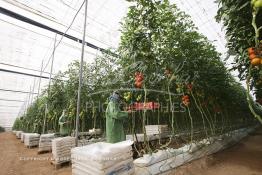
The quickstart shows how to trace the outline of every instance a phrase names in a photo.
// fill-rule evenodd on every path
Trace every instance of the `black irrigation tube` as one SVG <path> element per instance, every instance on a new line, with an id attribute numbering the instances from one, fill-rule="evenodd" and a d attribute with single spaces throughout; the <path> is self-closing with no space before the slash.
<path id="1" fill-rule="evenodd" d="M 48 26 L 31 19 L 19 14 L 9 10 L 2 7 L 0 7 L 0 13 L 1 13 L 8 16 L 24 22 L 38 27 L 55 33 L 63 36 L 74 41 L 81 43 L 83 42 L 82 40 L 78 38 L 60 31 L 57 30 Z M 91 43 L 87 42 L 85 42 L 85 45 L 89 47 L 107 54 L 110 54 L 111 56 L 118 57 L 118 55 L 112 52 L 97 46 Z"/>
<path id="2" fill-rule="evenodd" d="M 5 89 L 1 89 L 0 87 L 0 91 L 12 92 L 19 93 L 26 93 L 27 94 L 32 92 L 24 91 L 17 90 Z M 36 94 L 38 93 L 34 93 L 32 94 Z"/>

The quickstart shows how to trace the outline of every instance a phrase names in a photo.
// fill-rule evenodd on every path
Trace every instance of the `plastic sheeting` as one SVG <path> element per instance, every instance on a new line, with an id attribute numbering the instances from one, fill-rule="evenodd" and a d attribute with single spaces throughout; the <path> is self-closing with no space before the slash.
<path id="1" fill-rule="evenodd" d="M 52 141 L 55 137 L 55 134 L 42 134 L 40 137 L 39 143 L 39 147 L 38 151 L 40 152 L 45 151 L 51 151 L 52 149 Z"/>
<path id="2" fill-rule="evenodd" d="M 208 139 L 204 139 L 197 143 L 193 143 L 182 147 L 178 149 L 173 149 L 161 150 L 151 155 L 144 155 L 143 157 L 139 158 L 134 161 L 136 172 L 135 170 L 135 174 L 151 175 L 160 174 L 171 170 L 177 167 L 189 162 L 200 158 L 204 156 L 212 154 L 222 150 L 236 143 L 243 138 L 249 133 L 255 129 L 253 128 L 246 128 L 233 131 L 217 137 Z"/>
<path id="3" fill-rule="evenodd" d="M 57 138 L 52 140 L 52 149 L 53 161 L 57 164 L 70 161 L 71 159 L 71 149 L 75 147 L 75 138 L 73 137 L 69 137 L 69 136 L 67 137 Z"/>
<path id="4" fill-rule="evenodd" d="M 126 175 L 133 174 L 134 170 L 133 160 L 132 155 L 132 149 L 131 145 L 134 143 L 131 141 L 125 141 L 113 144 L 104 142 L 101 142 L 82 147 L 73 148 L 71 151 L 72 161 L 72 174 L 74 175 L 97 174 L 97 175 L 124 174 Z"/>
<path id="5" fill-rule="evenodd" d="M 31 147 L 34 146 L 38 146 L 39 142 L 40 134 L 34 133 L 25 133 L 24 135 L 23 133 L 24 141 L 25 146 Z"/>
<path id="6" fill-rule="evenodd" d="M 24 132 L 22 131 L 16 131 L 16 137 L 19 139 L 21 139 L 21 134 Z"/>
<path id="7" fill-rule="evenodd" d="M 45 73 L 50 71 L 50 63 L 47 64 L 52 53 L 52 49 L 54 42 L 55 34 L 53 33 L 25 23 L 4 15 L 0 14 L 1 41 L 0 46 L 0 68 L 22 72 L 36 75 L 40 75 L 41 64 L 44 59 Z M 113 0 L 90 1 L 88 4 L 88 16 L 86 41 L 104 49 L 117 47 L 120 36 L 120 19 L 126 14 L 127 6 L 125 1 Z M 77 11 L 83 2 L 83 0 L 63 0 L 59 1 L 47 0 L 30 1 L 26 0 L 4 0 L 0 2 L 0 6 L 58 30 L 64 32 L 70 24 Z M 5 99 L 0 101 L 0 126 L 11 126 L 15 118 L 24 111 L 37 95 L 39 78 L 4 72 L 0 71 L 0 89 L 30 92 L 34 90 L 34 94 L 29 97 L 29 93 L 23 93 L 0 91 L 0 99 Z M 54 68 L 54 74 L 61 70 L 65 70 L 69 64 L 74 60 L 80 59 L 81 53 L 81 44 L 63 37 L 63 39 L 55 53 Z M 78 38 L 82 39 L 84 8 L 82 8 L 71 28 L 67 33 Z M 85 61 L 90 62 L 94 59 L 97 54 L 102 54 L 98 51 L 87 47 L 85 49 Z M 41 85 L 41 89 L 47 86 L 49 79 L 42 79 Z M 12 66 L 13 65 L 28 68 L 34 70 L 29 70 Z M 60 40 L 61 36 L 57 35 L 57 40 Z M 48 77 L 48 73 L 42 75 Z"/>
<path id="8" fill-rule="evenodd" d="M 0 41 L 0 69 L 4 69 L 37 75 L 40 75 L 41 64 L 43 59 L 45 69 L 43 75 L 47 77 L 50 70 L 50 62 L 47 64 L 52 52 L 52 48 L 54 43 L 55 34 L 4 15 L 0 13 L 0 26 L 1 30 Z M 95 1 L 89 1 L 88 6 L 87 32 L 86 41 L 105 49 L 110 48 L 117 48 L 120 37 L 120 22 L 127 12 L 129 2 L 121 0 L 97 0 Z M 58 30 L 64 32 L 70 24 L 79 7 L 84 0 L 1 0 L 0 6 Z M 11 127 L 16 117 L 22 114 L 28 106 L 37 96 L 39 78 L 0 71 L 0 126 Z M 223 32 L 220 31 L 220 25 L 216 24 L 214 18 L 217 8 L 217 4 L 208 0 L 194 0 L 189 2 L 189 0 L 171 0 L 171 3 L 175 3 L 183 10 L 191 16 L 194 22 L 201 32 L 214 42 L 220 52 L 225 53 L 225 41 Z M 65 70 L 70 62 L 76 59 L 80 59 L 81 51 L 81 44 L 77 43 L 66 38 L 65 37 L 55 51 L 54 70 L 54 74 L 61 70 Z M 84 9 L 82 9 L 70 29 L 67 33 L 78 38 L 82 38 Z M 96 55 L 101 53 L 86 47 L 85 52 L 85 61 L 92 62 Z M 42 79 L 41 84 L 41 90 L 48 84 L 48 79 Z M 11 92 L 6 90 L 21 91 L 19 92 Z M 57 39 L 60 40 L 61 36 L 57 35 Z M 32 96 L 29 92 L 35 92 Z"/>

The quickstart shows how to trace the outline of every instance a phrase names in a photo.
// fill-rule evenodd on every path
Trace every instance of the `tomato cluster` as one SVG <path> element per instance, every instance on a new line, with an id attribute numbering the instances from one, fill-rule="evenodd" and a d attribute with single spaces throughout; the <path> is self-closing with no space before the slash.
<path id="1" fill-rule="evenodd" d="M 135 75 L 135 87 L 138 88 L 142 88 L 144 77 L 143 73 L 139 72 L 136 72 Z"/>
<path id="2" fill-rule="evenodd" d="M 261 64 L 262 64 L 262 60 L 260 56 L 260 50 L 253 47 L 249 47 L 251 48 L 248 48 L 249 60 L 250 58 L 251 63 L 253 66 L 257 66 Z"/>
<path id="3" fill-rule="evenodd" d="M 188 106 L 190 104 L 190 100 L 188 95 L 183 95 L 182 98 L 182 103 L 186 106 Z"/>
<path id="4" fill-rule="evenodd" d="M 126 101 L 127 102 L 130 100 L 132 95 L 131 92 L 128 92 L 124 93 L 124 98 Z"/>

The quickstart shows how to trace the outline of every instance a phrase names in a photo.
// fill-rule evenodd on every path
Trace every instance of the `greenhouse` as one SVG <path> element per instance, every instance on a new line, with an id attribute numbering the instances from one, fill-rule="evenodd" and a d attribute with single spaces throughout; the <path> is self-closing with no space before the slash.
<path id="1" fill-rule="evenodd" d="M 33 175 L 38 174 L 71 175 L 176 175 L 262 175 L 262 56 L 262 0 L 218 0 L 214 1 L 204 0 L 78 0 L 0 0 L 0 133 L 1 175 Z"/>

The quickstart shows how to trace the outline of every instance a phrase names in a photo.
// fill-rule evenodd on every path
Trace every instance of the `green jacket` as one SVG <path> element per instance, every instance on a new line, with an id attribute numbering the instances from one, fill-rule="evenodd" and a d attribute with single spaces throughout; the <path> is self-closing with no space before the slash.
<path id="1" fill-rule="evenodd" d="M 107 107 L 106 112 L 106 134 L 107 142 L 110 143 L 114 143 L 122 141 L 126 140 L 125 139 L 125 137 L 123 125 L 124 119 L 126 119 L 128 117 L 128 113 L 120 110 L 119 106 L 117 103 L 110 101 Z"/>
<path id="2" fill-rule="evenodd" d="M 59 119 L 60 133 L 61 135 L 65 136 L 69 134 L 68 130 L 69 131 L 68 125 L 67 116 L 65 116 L 64 112 Z"/>

